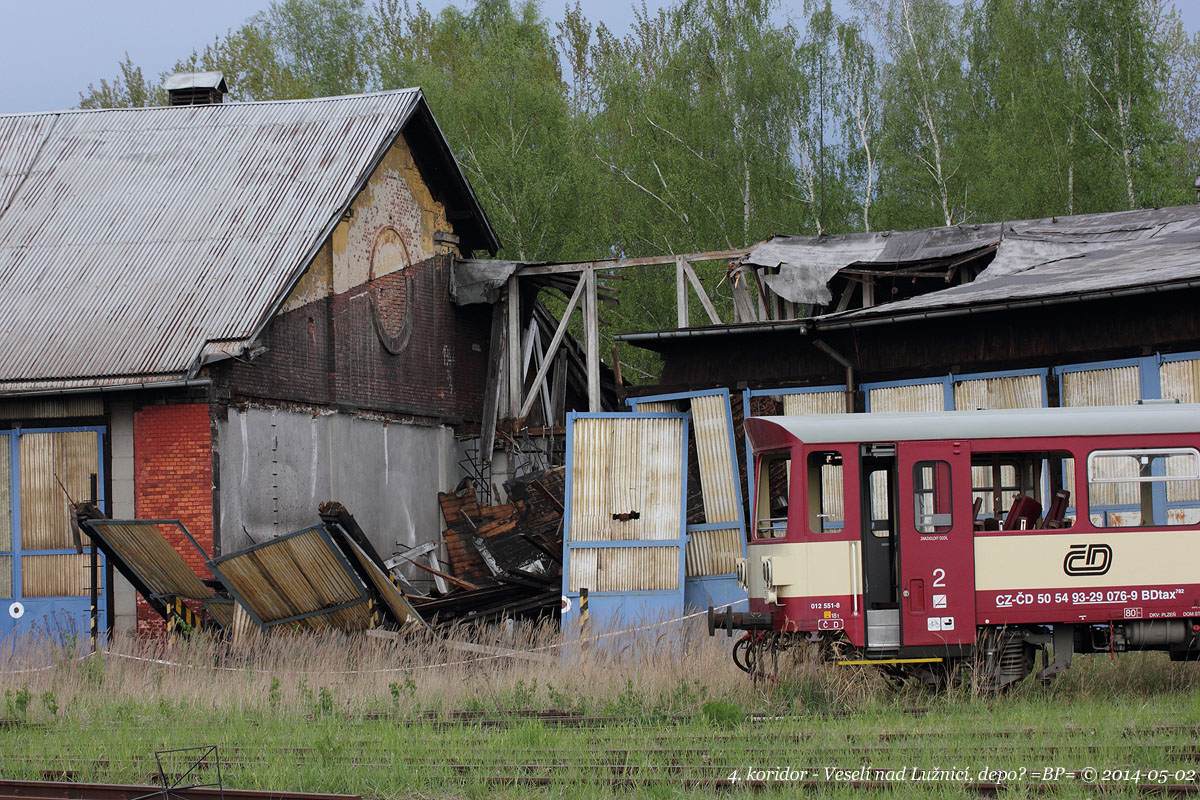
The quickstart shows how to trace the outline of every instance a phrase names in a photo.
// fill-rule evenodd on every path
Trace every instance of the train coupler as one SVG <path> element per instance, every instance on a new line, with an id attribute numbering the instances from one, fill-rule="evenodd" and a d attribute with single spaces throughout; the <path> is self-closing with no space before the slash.
<path id="1" fill-rule="evenodd" d="M 736 612 L 727 609 L 719 611 L 709 605 L 707 615 L 709 636 L 715 636 L 717 630 L 724 630 L 728 636 L 732 637 L 734 630 L 743 630 L 747 631 L 762 630 L 769 631 L 774 629 L 773 612 Z"/>

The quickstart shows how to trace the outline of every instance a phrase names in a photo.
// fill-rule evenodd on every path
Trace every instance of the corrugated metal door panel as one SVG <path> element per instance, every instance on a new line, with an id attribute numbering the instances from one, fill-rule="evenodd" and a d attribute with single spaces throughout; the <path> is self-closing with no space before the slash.
<path id="1" fill-rule="evenodd" d="M 691 409 L 705 512 L 707 523 L 738 522 L 741 516 L 737 474 L 732 446 L 728 401 L 724 394 L 697 396 L 691 400 Z"/>
<path id="2" fill-rule="evenodd" d="M 782 396 L 783 402 L 782 414 L 788 416 L 819 414 L 829 414 L 846 413 L 846 396 L 844 392 L 834 391 L 830 392 L 813 392 L 786 394 Z"/>
<path id="3" fill-rule="evenodd" d="M 85 397 L 81 398 L 65 397 L 61 398 L 26 400 L 15 400 L 0 405 L 0 419 L 28 420 L 33 419 L 64 419 L 72 417 L 102 417 L 104 413 L 103 400 L 98 397 Z"/>
<path id="4" fill-rule="evenodd" d="M 8 435 L 1 435 L 0 440 L 0 551 L 12 551 L 12 509 L 11 486 L 11 464 L 9 440 Z"/>
<path id="5" fill-rule="evenodd" d="M 583 418 L 574 420 L 573 437 L 570 536 L 573 541 L 608 541 L 665 539 L 678 538 L 682 517 L 681 499 L 683 466 L 680 456 L 683 432 L 682 419 L 658 418 Z M 629 519 L 614 519 L 614 515 L 627 515 Z"/>
<path id="6" fill-rule="evenodd" d="M 571 553 L 572 565 L 569 589 L 574 593 L 585 587 L 594 592 L 672 591 L 679 589 L 679 548 L 670 546 L 632 547 L 577 548 Z"/>
<path id="7" fill-rule="evenodd" d="M 1085 406 L 1125 405 L 1137 404 L 1140 399 L 1140 384 L 1138 368 L 1132 365 L 1102 369 L 1066 372 L 1062 373 L 1062 405 L 1074 407 Z"/>
<path id="8" fill-rule="evenodd" d="M 22 592 L 24 597 L 78 597 L 88 595 L 90 588 L 90 554 L 79 555 L 73 553 L 65 554 L 21 556 L 22 580 Z"/>
<path id="9" fill-rule="evenodd" d="M 940 412 L 945 410 L 945 395 L 942 383 L 931 383 L 878 388 L 870 389 L 869 394 L 869 409 L 873 412 Z"/>
<path id="10" fill-rule="evenodd" d="M 0 556 L 0 597 L 7 598 L 13 597 L 13 560 L 12 556 Z"/>
<path id="11" fill-rule="evenodd" d="M 649 401 L 637 403 L 636 409 L 638 413 L 673 413 L 679 411 L 679 405 L 678 401 Z"/>
<path id="12" fill-rule="evenodd" d="M 23 550 L 72 548 L 69 502 L 57 482 L 62 482 L 72 499 L 79 501 L 87 499 L 90 489 L 90 474 L 99 474 L 99 435 L 91 431 L 60 432 L 20 434 L 19 446 L 21 521 L 21 542 Z"/>
<path id="13" fill-rule="evenodd" d="M 1135 365 L 1101 369 L 1066 372 L 1062 373 L 1062 406 L 1069 407 L 1117 405 L 1132 405 L 1138 403 L 1141 395 L 1139 371 Z M 1090 508 L 1096 508 L 1124 503 L 1138 504 L 1138 497 L 1130 483 L 1100 483 L 1086 486 Z M 1127 473 L 1129 465 L 1117 460 L 1108 460 L 1097 463 L 1098 473 L 1110 477 L 1136 477 Z M 1073 460 L 1064 463 L 1064 478 L 1068 485 L 1074 485 L 1076 467 Z M 1080 466 L 1086 471 L 1086 463 Z"/>
<path id="14" fill-rule="evenodd" d="M 1010 409 L 1019 408 L 1042 408 L 1042 376 L 1031 374 L 966 380 L 954 383 L 955 409 L 962 410 Z"/>
<path id="15" fill-rule="evenodd" d="M 740 526 L 728 529 L 692 531 L 689 535 L 690 539 L 686 548 L 686 576 L 690 578 L 713 575 L 726 575 L 735 572 L 737 558 L 741 556 L 743 535 Z"/>
<path id="16" fill-rule="evenodd" d="M 846 396 L 844 392 L 834 391 L 832 392 L 815 392 L 783 395 L 783 415 L 840 414 L 846 413 Z M 843 478 L 841 468 L 829 466 L 821 468 L 822 498 L 822 513 L 825 519 L 836 520 L 844 520 Z M 879 410 L 872 405 L 873 412 Z M 873 393 L 871 403 L 875 402 Z"/>
<path id="17" fill-rule="evenodd" d="M 1192 359 L 1188 360 L 1166 362 L 1160 365 L 1159 371 L 1162 397 L 1166 399 L 1176 399 L 1183 403 L 1193 403 L 1200 402 L 1200 361 Z"/>

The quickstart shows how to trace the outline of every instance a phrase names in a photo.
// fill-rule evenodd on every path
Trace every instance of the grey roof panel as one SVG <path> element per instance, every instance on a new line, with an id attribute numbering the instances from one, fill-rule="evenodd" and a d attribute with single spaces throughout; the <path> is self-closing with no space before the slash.
<path id="1" fill-rule="evenodd" d="M 758 418 L 777 425 L 801 441 L 809 444 L 832 443 L 1039 437 L 1058 436 L 1186 433 L 1200 433 L 1200 404 L 1157 404 L 1148 406 L 1088 407 L 1008 410 L 957 411 L 937 413 L 869 413 L 764 417 Z"/>
<path id="2" fill-rule="evenodd" d="M 300 101 L 0 115 L 0 392 L 84 377 L 181 373 L 189 368 L 208 340 L 241 340 L 251 336 L 290 285 L 382 153 L 424 101 L 418 89 Z M 491 229 L 476 206 L 484 230 Z"/>

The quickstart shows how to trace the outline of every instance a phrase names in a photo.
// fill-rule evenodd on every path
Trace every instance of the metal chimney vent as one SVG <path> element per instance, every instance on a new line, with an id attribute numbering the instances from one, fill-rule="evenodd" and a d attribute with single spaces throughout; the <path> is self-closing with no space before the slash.
<path id="1" fill-rule="evenodd" d="M 186 72 L 176 73 L 168 77 L 162 85 L 169 95 L 169 106 L 217 104 L 222 103 L 224 95 L 229 91 L 222 72 L 216 71 L 210 72 Z"/>

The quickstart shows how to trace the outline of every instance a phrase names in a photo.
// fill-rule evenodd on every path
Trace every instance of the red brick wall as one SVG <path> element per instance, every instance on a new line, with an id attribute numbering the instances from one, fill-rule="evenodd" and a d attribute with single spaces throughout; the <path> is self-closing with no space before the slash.
<path id="1" fill-rule="evenodd" d="M 207 552 L 211 554 L 213 543 L 211 430 L 208 404 L 145 406 L 134 413 L 134 460 L 135 512 L 138 518 L 179 519 Z M 180 531 L 164 528 L 164 532 L 194 571 L 204 579 L 212 575 L 203 558 Z M 139 635 L 164 631 L 164 622 L 139 595 L 137 614 Z"/>

